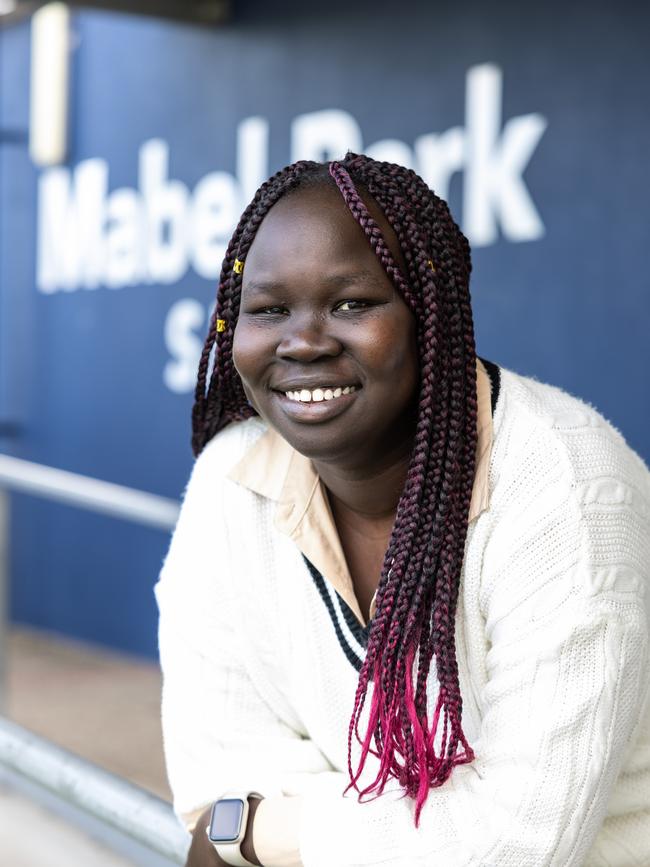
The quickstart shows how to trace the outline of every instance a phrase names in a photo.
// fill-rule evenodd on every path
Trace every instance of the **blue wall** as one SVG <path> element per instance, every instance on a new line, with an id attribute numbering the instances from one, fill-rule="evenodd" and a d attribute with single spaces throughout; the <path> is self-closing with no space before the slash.
<path id="1" fill-rule="evenodd" d="M 3 450 L 17 456 L 177 498 L 190 470 L 188 388 L 214 286 L 219 247 L 257 180 L 304 153 L 306 124 L 311 124 L 326 153 L 324 110 L 339 130 L 330 146 L 380 148 L 435 176 L 437 154 L 453 160 L 454 136 L 466 149 L 448 185 L 451 208 L 474 242 L 473 294 L 479 352 L 503 365 L 564 387 L 596 405 L 648 461 L 650 412 L 647 274 L 650 270 L 648 230 L 650 119 L 647 113 L 650 65 L 646 42 L 650 12 L 642 3 L 628 5 L 624 16 L 612 3 L 551 3 L 529 8 L 516 3 L 399 4 L 392 13 L 376 3 L 329 3 L 327 13 L 288 3 L 236 2 L 233 22 L 218 31 L 93 11 L 76 15 L 68 164 L 45 172 L 30 164 L 25 144 L 0 142 L 0 420 Z M 164 534 L 16 496 L 12 535 L 14 619 L 146 654 L 155 653 L 155 613 L 151 591 L 167 544 Z M 26 131 L 28 119 L 29 26 L 25 23 L 0 32 L 0 69 L 3 83 L 0 130 Z M 154 193 L 142 191 L 147 172 Z M 480 142 L 494 123 L 493 140 Z M 501 170 L 503 182 L 489 185 Z"/>

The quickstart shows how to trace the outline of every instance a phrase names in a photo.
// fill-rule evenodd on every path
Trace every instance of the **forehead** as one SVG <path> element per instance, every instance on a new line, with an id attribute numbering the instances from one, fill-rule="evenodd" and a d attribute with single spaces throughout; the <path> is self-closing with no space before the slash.
<path id="1" fill-rule="evenodd" d="M 306 274 L 315 271 L 361 268 L 385 275 L 384 270 L 371 247 L 363 229 L 355 220 L 337 188 L 333 184 L 298 189 L 279 200 L 263 219 L 246 258 L 243 282 L 244 292 L 251 279 L 280 279 L 283 273 L 294 273 L 297 269 Z M 364 201 L 378 224 L 394 257 L 400 262 L 402 258 L 396 236 L 375 201 L 364 195 Z"/>

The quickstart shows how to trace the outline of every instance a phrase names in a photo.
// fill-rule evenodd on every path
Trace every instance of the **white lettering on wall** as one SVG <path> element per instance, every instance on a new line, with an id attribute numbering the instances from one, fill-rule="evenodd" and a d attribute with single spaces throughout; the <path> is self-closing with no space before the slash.
<path id="1" fill-rule="evenodd" d="M 219 275 L 227 244 L 239 216 L 241 199 L 236 179 L 226 172 L 212 172 L 202 178 L 197 185 L 194 192 L 190 218 L 191 252 L 192 265 L 199 275 L 208 279 L 214 279 Z"/>
<path id="2" fill-rule="evenodd" d="M 90 289 L 97 288 L 104 279 L 105 262 L 104 249 L 105 205 L 108 182 L 108 165 L 103 159 L 93 159 L 79 163 L 72 176 L 68 169 L 57 167 L 43 172 L 39 178 L 38 199 L 37 286 L 43 292 L 50 293 L 61 289 L 70 291 L 83 286 Z"/>
<path id="3" fill-rule="evenodd" d="M 465 157 L 465 131 L 460 127 L 454 127 L 441 134 L 428 134 L 418 137 L 415 142 L 415 152 L 420 175 L 430 188 L 440 197 L 447 200 L 449 192 L 451 177 L 463 168 Z"/>
<path id="4" fill-rule="evenodd" d="M 291 162 L 302 160 L 326 161 L 342 157 L 348 149 L 358 154 L 362 152 L 362 136 L 360 127 L 354 117 L 346 111 L 335 109 L 329 109 L 305 114 L 297 117 L 292 123 L 291 132 Z"/>
<path id="5" fill-rule="evenodd" d="M 463 203 L 463 227 L 471 242 L 476 245 L 488 245 L 498 240 L 497 217 L 500 222 L 504 236 L 511 241 L 535 240 L 544 234 L 544 226 L 527 190 L 522 175 L 546 127 L 546 121 L 540 114 L 530 114 L 510 119 L 501 130 L 502 108 L 502 73 L 498 67 L 486 64 L 469 70 L 467 78 L 465 148 L 465 179 Z"/>
<path id="6" fill-rule="evenodd" d="M 379 161 L 385 161 L 399 164 L 411 169 L 416 169 L 416 163 L 414 158 L 413 151 L 406 143 L 396 139 L 385 139 L 367 147 L 364 152 L 370 157 Z"/>
<path id="7" fill-rule="evenodd" d="M 171 357 L 167 362 L 163 370 L 163 381 L 170 390 L 177 393 L 186 393 L 192 390 L 196 382 L 196 374 L 204 339 L 199 335 L 206 320 L 206 311 L 200 302 L 192 298 L 183 298 L 173 304 L 167 314 L 164 329 L 164 338 L 166 347 Z"/>
<path id="8" fill-rule="evenodd" d="M 109 165 L 102 158 L 83 161 L 72 170 L 60 167 L 45 170 L 39 179 L 37 287 L 44 293 L 106 286 L 114 289 L 144 283 L 175 284 L 191 266 L 200 276 L 212 280 L 218 276 L 227 243 L 242 209 L 268 174 L 269 123 L 264 117 L 244 118 L 237 130 L 236 176 L 223 171 L 211 172 L 200 179 L 193 191 L 170 174 L 169 143 L 157 138 L 144 142 L 139 151 L 137 189 L 123 188 L 109 193 Z M 413 167 L 438 194 L 447 199 L 453 175 L 463 172 L 463 203 L 461 223 L 473 246 L 494 244 L 500 235 L 514 242 L 534 240 L 544 235 L 544 225 L 522 176 L 546 127 L 546 119 L 535 113 L 512 118 L 502 123 L 502 72 L 496 65 L 486 64 L 467 71 L 465 126 L 417 136 L 412 146 L 398 139 L 384 139 L 366 147 L 369 155 Z M 297 116 L 291 126 L 291 159 L 327 160 L 343 156 L 347 150 L 364 152 L 361 130 L 355 118 L 344 110 L 328 109 Z"/>
<path id="9" fill-rule="evenodd" d="M 105 241 L 105 268 L 103 278 L 106 285 L 111 288 L 117 288 L 143 281 L 146 276 L 139 240 L 142 233 L 144 215 L 141 200 L 136 191 L 129 188 L 123 188 L 113 192 L 108 199 L 106 207 L 107 219 Z"/>
<path id="10" fill-rule="evenodd" d="M 251 201 L 257 189 L 267 178 L 269 174 L 268 163 L 268 156 L 269 122 L 263 117 L 250 117 L 241 122 L 238 127 L 237 138 L 237 177 L 241 188 L 242 206 Z M 232 234 L 233 225 L 229 233 Z"/>
<path id="11" fill-rule="evenodd" d="M 187 215 L 190 190 L 182 182 L 168 179 L 168 165 L 169 149 L 167 143 L 157 138 L 145 143 L 140 150 L 140 165 L 139 182 L 145 204 L 146 214 L 146 249 L 147 277 L 149 282 L 174 283 L 182 277 L 187 268 Z"/>

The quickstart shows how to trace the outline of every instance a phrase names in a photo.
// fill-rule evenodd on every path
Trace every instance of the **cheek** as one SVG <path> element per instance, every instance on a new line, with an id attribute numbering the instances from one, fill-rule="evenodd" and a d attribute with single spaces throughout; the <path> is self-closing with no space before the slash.
<path id="1" fill-rule="evenodd" d="M 246 328 L 240 328 L 238 324 L 233 335 L 233 343 L 232 352 L 233 364 L 241 380 L 244 392 L 249 403 L 260 415 L 261 413 L 254 394 L 256 369 L 259 359 L 259 354 L 254 341 Z"/>
<path id="2" fill-rule="evenodd" d="M 419 378 L 419 363 L 414 322 L 409 314 L 408 318 L 396 316 L 385 322 L 380 322 L 366 345 L 366 357 L 369 363 L 380 376 L 382 380 L 393 383 L 397 380 L 405 390 L 411 390 Z"/>
<path id="3" fill-rule="evenodd" d="M 246 356 L 244 344 L 241 338 L 241 331 L 239 325 L 237 325 L 234 332 L 233 336 L 232 355 L 234 367 L 242 380 L 246 378 L 245 372 L 246 368 Z"/>
<path id="4" fill-rule="evenodd" d="M 238 322 L 233 335 L 233 345 L 232 352 L 234 365 L 244 385 L 254 382 L 263 364 L 264 346 L 255 332 Z"/>

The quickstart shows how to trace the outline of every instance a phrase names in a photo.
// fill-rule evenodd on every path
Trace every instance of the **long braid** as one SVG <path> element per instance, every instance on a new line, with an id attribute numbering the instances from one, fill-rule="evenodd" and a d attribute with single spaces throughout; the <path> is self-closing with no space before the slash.
<path id="1" fill-rule="evenodd" d="M 467 748 L 460 724 L 461 707 L 453 637 L 453 622 L 458 589 L 457 572 L 459 534 L 451 532 L 445 525 L 457 526 L 460 518 L 466 526 L 471 486 L 460 484 L 466 490 L 459 510 L 453 508 L 459 497 L 453 486 L 445 485 L 438 499 L 438 520 L 431 521 L 431 496 L 436 493 L 426 481 L 437 478 L 435 468 L 430 461 L 421 486 L 423 497 L 419 504 L 423 519 L 413 541 L 414 556 L 408 572 L 421 577 L 418 584 L 404 578 L 400 579 L 400 593 L 391 610 L 393 625 L 384 646 L 379 672 L 383 692 L 389 680 L 397 690 L 398 702 L 392 701 L 391 707 L 399 709 L 396 715 L 375 734 L 375 740 L 383 745 L 392 738 L 394 748 L 392 771 L 409 793 L 417 797 L 416 817 L 420 810 L 430 786 L 444 782 L 454 764 L 469 757 L 468 752 L 456 758 L 456 748 L 459 741 Z M 448 465 L 443 478 L 446 482 L 456 474 L 461 463 L 469 469 L 470 482 L 473 477 L 474 465 L 458 458 L 458 444 L 462 426 L 463 402 L 458 393 L 466 393 L 464 371 L 456 364 L 450 402 L 455 415 L 451 420 L 451 426 L 437 425 L 437 430 L 446 432 L 437 449 L 429 436 L 424 436 L 425 453 L 436 462 L 442 444 Z M 365 174 L 360 173 L 360 180 L 382 209 L 395 230 L 408 263 L 413 265 L 406 253 L 416 246 L 421 232 L 408 218 L 408 201 L 401 196 L 392 197 L 401 209 L 400 216 L 393 214 L 390 201 L 378 192 Z M 458 335 L 459 312 L 453 272 L 448 278 L 447 307 L 451 309 L 447 325 L 449 342 L 453 350 L 463 352 L 458 339 L 473 350 L 473 335 Z M 426 726 L 426 679 L 432 652 L 436 654 L 441 697 L 431 727 Z M 466 288 L 469 268 L 468 248 L 462 243 L 453 245 L 453 238 L 443 238 L 435 257 L 444 273 L 449 260 L 454 261 L 454 252 L 461 252 L 460 270 L 464 271 Z M 431 582 L 422 582 L 422 575 L 432 575 L 434 547 L 438 529 L 446 535 L 446 552 L 435 594 L 431 593 Z M 420 402 L 421 420 L 429 405 L 428 385 L 431 381 L 427 367 L 430 345 L 421 348 L 423 387 Z M 445 715 L 440 757 L 432 749 L 439 713 L 444 705 Z M 427 464 L 426 455 L 418 454 L 418 429 L 411 467 L 416 478 L 422 479 L 422 463 Z M 411 687 L 411 668 L 418 643 L 419 649 L 417 688 L 414 702 Z M 387 777 L 385 765 L 374 783 L 361 793 L 381 792 Z M 438 233 L 461 235 L 447 214 L 447 221 L 438 221 Z M 366 738 L 362 744 L 362 755 L 358 771 L 351 776 L 354 783 L 358 779 L 368 750 Z M 407 177 L 408 171 L 384 164 L 380 169 L 382 175 L 392 172 Z M 384 718 L 381 707 L 370 713 L 371 722 Z M 430 612 L 434 599 L 437 607 L 433 614 L 433 644 L 431 643 Z M 428 332 L 425 316 L 425 345 L 435 336 Z M 359 690 L 365 692 L 367 685 L 362 671 Z M 409 178 L 422 188 L 424 184 L 411 172 Z M 365 663 L 368 669 L 372 655 L 370 645 Z M 447 724 L 450 728 L 450 740 L 445 751 Z M 423 425 L 424 433 L 432 433 L 430 422 Z M 381 705 L 382 698 L 375 689 L 374 701 Z M 464 437 L 475 444 L 475 410 L 474 406 L 474 436 Z M 357 702 L 355 730 L 362 702 Z M 474 351 L 466 364 L 475 366 Z M 428 309 L 435 311 L 436 306 L 434 297 Z M 441 381 L 437 380 L 437 394 L 441 395 Z M 343 186 L 343 194 L 347 202 L 347 187 Z M 422 539 L 422 529 L 430 537 Z M 400 753 L 405 762 L 400 768 Z M 409 236 L 405 240 L 402 227 Z M 378 610 L 382 607 L 378 597 Z"/>
<path id="2" fill-rule="evenodd" d="M 224 425 L 256 414 L 246 399 L 232 360 L 233 333 L 239 313 L 242 277 L 234 270 L 235 259 L 244 260 L 264 217 L 279 199 L 300 187 L 335 184 L 385 270 L 415 316 L 421 380 L 413 448 L 377 590 L 376 605 L 348 732 L 348 774 L 360 797 L 380 794 L 392 776 L 416 802 L 416 826 L 430 788 L 444 784 L 455 765 L 473 760 L 473 753 L 461 728 L 462 707 L 455 648 L 455 617 L 475 467 L 477 406 L 476 401 L 476 360 L 469 289 L 471 266 L 469 246 L 445 205 L 412 170 L 349 153 L 344 160 L 327 165 L 305 161 L 286 167 L 262 185 L 242 216 L 227 250 L 218 287 L 216 306 L 200 361 L 193 417 L 193 447 L 196 455 Z M 405 268 L 396 262 L 361 193 L 374 199 L 397 236 Z M 375 781 L 359 791 L 358 783 L 369 752 L 380 761 Z M 434 658 L 439 691 L 430 715 L 427 692 L 431 663 Z M 365 732 L 359 730 L 370 683 L 374 686 Z M 353 738 L 362 746 L 358 766 L 352 767 Z"/>

